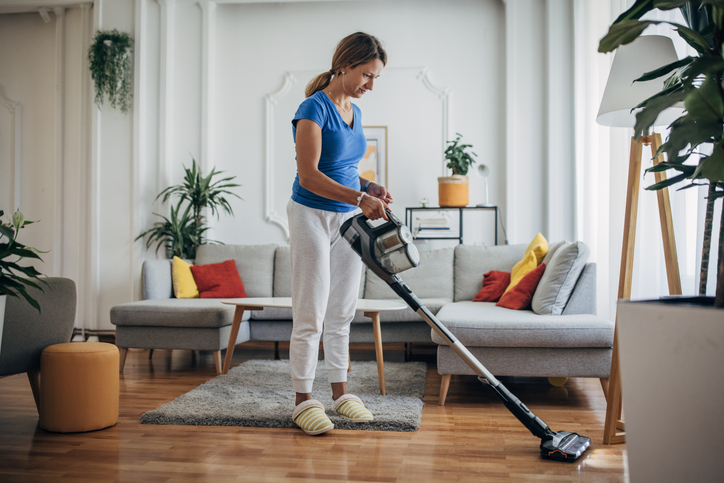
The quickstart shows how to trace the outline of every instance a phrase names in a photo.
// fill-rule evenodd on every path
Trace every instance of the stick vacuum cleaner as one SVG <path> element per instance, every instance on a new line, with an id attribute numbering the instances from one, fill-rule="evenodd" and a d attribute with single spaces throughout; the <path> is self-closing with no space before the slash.
<path id="1" fill-rule="evenodd" d="M 408 286 L 399 278 L 398 273 L 419 265 L 420 259 L 418 251 L 412 243 L 412 236 L 408 228 L 387 209 L 388 221 L 375 226 L 362 214 L 356 215 L 345 222 L 340 230 L 341 234 L 361 257 L 362 261 L 385 282 L 444 339 L 447 344 L 473 369 L 482 383 L 493 391 L 508 409 L 532 434 L 541 439 L 540 449 L 542 457 L 560 461 L 572 462 L 578 459 L 590 445 L 590 438 L 566 431 L 554 432 L 539 418 L 535 415 L 481 364 L 464 346 L 420 301 Z"/>

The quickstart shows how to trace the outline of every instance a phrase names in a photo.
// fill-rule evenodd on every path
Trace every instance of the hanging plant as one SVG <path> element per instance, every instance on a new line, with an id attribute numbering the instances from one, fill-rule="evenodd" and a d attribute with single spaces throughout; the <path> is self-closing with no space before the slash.
<path id="1" fill-rule="evenodd" d="M 94 81 L 96 90 L 95 101 L 98 105 L 102 105 L 106 95 L 112 107 L 119 108 L 125 113 L 129 110 L 132 100 L 132 86 L 130 53 L 133 46 L 133 40 L 129 34 L 114 29 L 109 31 L 97 31 L 89 50 L 89 64 L 92 77 Z"/>

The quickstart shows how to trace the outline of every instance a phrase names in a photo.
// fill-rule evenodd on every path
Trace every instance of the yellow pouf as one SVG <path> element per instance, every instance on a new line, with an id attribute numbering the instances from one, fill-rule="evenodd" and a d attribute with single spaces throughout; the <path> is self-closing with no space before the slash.
<path id="1" fill-rule="evenodd" d="M 119 412 L 119 352 L 117 346 L 106 343 L 90 343 L 82 342 L 51 345 L 43 350 L 41 358 L 40 411 L 40 427 L 48 431 L 57 432 L 82 432 L 102 429 L 117 424 Z"/>

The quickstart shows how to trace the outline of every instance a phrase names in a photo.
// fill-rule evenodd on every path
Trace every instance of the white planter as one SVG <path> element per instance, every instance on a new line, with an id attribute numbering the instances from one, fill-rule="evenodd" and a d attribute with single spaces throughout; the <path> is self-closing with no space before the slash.
<path id="1" fill-rule="evenodd" d="M 721 413 L 724 403 L 724 310 L 711 307 L 665 303 L 659 301 L 629 302 L 622 301 L 618 303 L 617 327 L 627 451 L 631 482 L 724 482 L 724 466 L 719 459 L 724 452 L 724 418 Z"/>
<path id="2" fill-rule="evenodd" d="M 4 327 L 5 308 L 6 306 L 7 295 L 0 295 L 0 352 L 2 348 L 2 343 Z"/>

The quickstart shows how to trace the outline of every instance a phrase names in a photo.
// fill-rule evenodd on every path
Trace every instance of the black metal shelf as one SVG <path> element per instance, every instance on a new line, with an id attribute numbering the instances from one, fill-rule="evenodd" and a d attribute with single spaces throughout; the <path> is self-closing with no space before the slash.
<path id="1" fill-rule="evenodd" d="M 493 205 L 488 206 L 476 206 L 454 207 L 406 207 L 406 211 L 405 222 L 408 227 L 413 233 L 413 238 L 416 240 L 458 240 L 459 244 L 463 244 L 463 213 L 466 211 L 494 211 L 495 219 L 494 231 L 496 235 L 494 239 L 496 244 L 498 239 L 498 207 Z M 458 232 L 456 236 L 420 236 L 414 235 L 413 218 L 414 212 L 419 211 L 453 211 L 455 210 L 459 211 Z"/>

